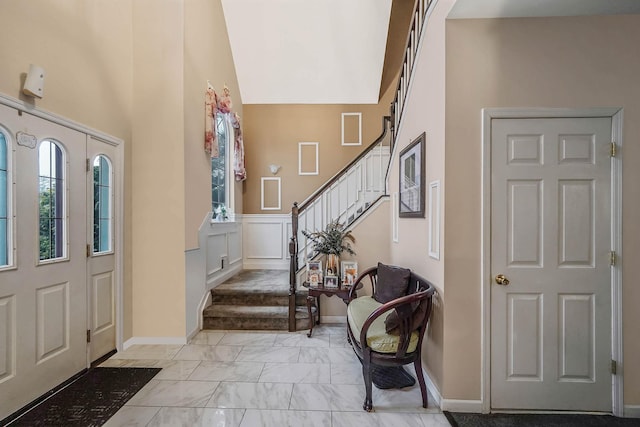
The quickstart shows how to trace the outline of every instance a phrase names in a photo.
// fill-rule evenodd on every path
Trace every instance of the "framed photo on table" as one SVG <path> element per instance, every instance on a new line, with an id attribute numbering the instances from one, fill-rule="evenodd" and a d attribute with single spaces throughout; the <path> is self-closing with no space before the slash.
<path id="1" fill-rule="evenodd" d="M 341 261 L 341 277 L 343 286 L 352 286 L 354 283 L 358 275 L 358 266 L 357 262 L 353 261 Z"/>
<path id="2" fill-rule="evenodd" d="M 425 143 L 426 135 L 424 132 L 400 153 L 399 164 L 400 175 L 399 180 L 399 217 L 412 218 L 425 218 Z"/>
<path id="3" fill-rule="evenodd" d="M 307 281 L 311 287 L 319 287 L 323 286 L 323 278 L 322 265 L 322 261 L 311 261 L 307 263 Z"/>
<path id="4" fill-rule="evenodd" d="M 338 280 L 338 276 L 332 275 L 326 275 L 324 280 L 324 284 L 325 288 L 338 288 L 339 281 Z"/>

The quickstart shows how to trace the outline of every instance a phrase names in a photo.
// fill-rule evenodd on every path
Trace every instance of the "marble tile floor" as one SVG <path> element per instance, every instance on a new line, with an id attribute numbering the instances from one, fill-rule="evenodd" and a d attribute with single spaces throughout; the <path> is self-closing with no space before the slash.
<path id="1" fill-rule="evenodd" d="M 234 427 L 293 426 L 330 427 L 385 426 L 448 427 L 449 423 L 439 409 L 431 404 L 428 408 L 422 408 L 419 386 L 398 390 L 381 390 L 373 388 L 374 413 L 367 413 L 362 408 L 365 393 L 360 363 L 346 340 L 345 325 L 319 325 L 311 338 L 306 338 L 306 330 L 295 333 L 263 331 L 202 331 L 187 345 L 135 345 L 105 361 L 101 366 L 162 367 L 162 371 L 153 379 L 107 422 L 106 426 L 229 426 Z"/>

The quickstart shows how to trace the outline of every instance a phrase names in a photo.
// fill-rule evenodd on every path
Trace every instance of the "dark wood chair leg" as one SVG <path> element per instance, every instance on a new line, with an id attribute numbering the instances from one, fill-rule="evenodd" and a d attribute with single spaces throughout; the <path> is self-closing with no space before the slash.
<path id="1" fill-rule="evenodd" d="M 363 374 L 366 392 L 365 400 L 363 405 L 363 409 L 368 412 L 371 412 L 373 408 L 372 401 L 372 385 L 371 360 L 370 362 L 371 356 L 366 351 L 363 357 L 362 364 Z"/>
<path id="2" fill-rule="evenodd" d="M 307 335 L 309 338 L 311 337 L 315 321 L 314 317 L 312 315 L 312 310 L 311 305 L 314 299 L 315 298 L 311 296 L 307 296 L 307 300 L 306 301 L 309 319 L 309 323 L 310 327 L 309 331 Z M 319 311 L 318 313 L 318 318 L 319 316 Z"/>
<path id="3" fill-rule="evenodd" d="M 414 361 L 414 365 L 422 396 L 423 408 L 427 408 L 428 404 L 428 398 L 425 380 L 424 379 L 421 361 L 421 357 L 419 357 Z"/>

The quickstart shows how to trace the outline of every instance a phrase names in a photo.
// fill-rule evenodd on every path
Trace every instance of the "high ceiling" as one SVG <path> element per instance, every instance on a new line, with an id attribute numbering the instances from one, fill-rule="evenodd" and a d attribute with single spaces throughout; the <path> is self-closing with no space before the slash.
<path id="1" fill-rule="evenodd" d="M 357 104 L 378 103 L 392 0 L 222 0 L 223 8 L 243 104 Z"/>
<path id="2" fill-rule="evenodd" d="M 243 104 L 363 104 L 376 103 L 395 77 L 401 60 L 414 2 L 409 0 L 222 0 L 223 8 Z M 448 19 L 599 15 L 616 14 L 640 14 L 640 0 L 457 0 L 449 15 Z"/>

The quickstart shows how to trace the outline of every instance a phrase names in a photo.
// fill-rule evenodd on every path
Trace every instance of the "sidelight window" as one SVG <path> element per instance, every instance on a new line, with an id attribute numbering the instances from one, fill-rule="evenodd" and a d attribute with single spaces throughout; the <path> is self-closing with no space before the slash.
<path id="1" fill-rule="evenodd" d="M 49 140 L 43 140 L 40 144 L 38 149 L 39 167 L 39 259 L 42 261 L 62 258 L 66 255 L 65 242 L 66 223 L 65 218 L 65 158 L 63 150 L 56 142 Z"/>
<path id="2" fill-rule="evenodd" d="M 5 135 L 1 128 L 0 130 L 0 268 L 11 264 L 12 245 L 11 238 L 11 205 L 10 192 L 11 188 L 10 159 L 9 139 Z"/>
<path id="3" fill-rule="evenodd" d="M 112 251 L 112 221 L 113 217 L 112 212 L 112 169 L 111 164 L 107 157 L 100 155 L 94 159 L 93 166 L 93 253 L 100 253 Z"/>

